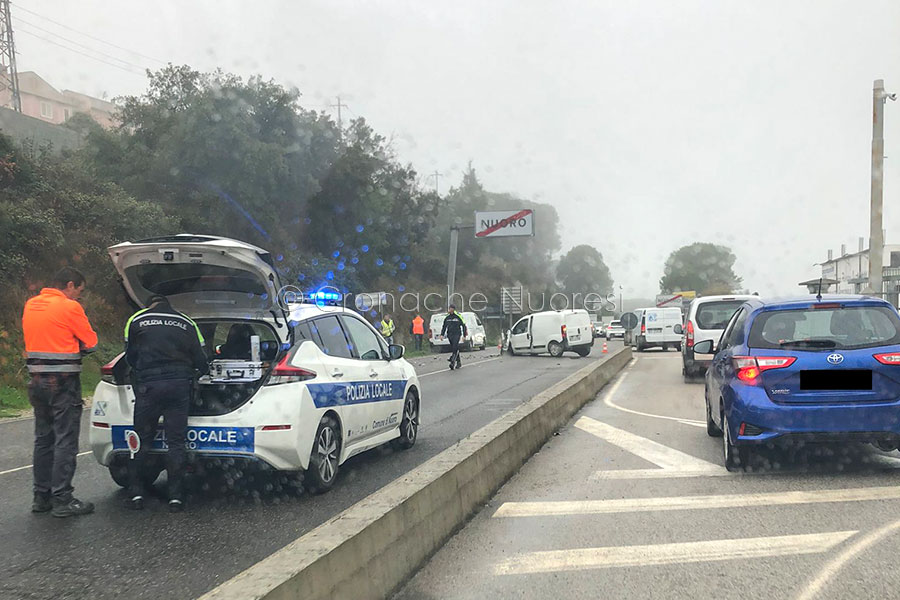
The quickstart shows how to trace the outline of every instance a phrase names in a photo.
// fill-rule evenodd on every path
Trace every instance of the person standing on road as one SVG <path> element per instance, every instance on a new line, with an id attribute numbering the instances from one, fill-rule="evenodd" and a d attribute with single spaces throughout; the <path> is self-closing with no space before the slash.
<path id="1" fill-rule="evenodd" d="M 135 393 L 134 416 L 134 429 L 139 441 L 138 449 L 129 462 L 129 495 L 125 503 L 128 508 L 139 510 L 143 508 L 145 491 L 143 476 L 146 459 L 162 415 L 167 449 L 166 464 L 170 512 L 181 512 L 184 507 L 182 483 L 186 456 L 185 444 L 189 405 L 196 375 L 209 373 L 209 363 L 204 349 L 205 341 L 198 327 L 190 318 L 175 310 L 164 296 L 151 297 L 148 308 L 138 311 L 128 321 L 125 327 L 126 359 L 132 370 L 132 381 Z"/>
<path id="2" fill-rule="evenodd" d="M 389 345 L 394 344 L 393 336 L 395 329 L 394 323 L 390 314 L 385 314 L 380 323 L 380 329 L 383 336 L 386 340 Z"/>
<path id="3" fill-rule="evenodd" d="M 31 379 L 28 388 L 29 401 L 34 409 L 35 421 L 35 436 L 33 462 L 33 513 L 51 512 L 54 517 L 67 517 L 92 513 L 95 505 L 74 498 L 72 485 L 78 450 L 83 403 L 80 376 L 83 355 L 96 349 L 98 338 L 78 300 L 85 287 L 85 277 L 74 268 L 66 267 L 55 274 L 51 287 L 43 288 L 39 294 L 26 302 L 22 318 L 27 366 Z"/>
<path id="4" fill-rule="evenodd" d="M 462 318 L 456 311 L 456 306 L 453 304 L 449 304 L 449 311 L 444 320 L 441 332 L 441 340 L 446 336 L 449 341 L 451 353 L 449 361 L 451 370 L 454 368 L 454 361 L 457 369 L 461 367 L 461 360 L 459 354 L 459 344 L 461 339 L 465 339 L 468 334 L 466 325 Z"/>
<path id="5" fill-rule="evenodd" d="M 424 330 L 424 320 L 417 311 L 416 315 L 412 321 L 412 332 L 415 343 L 415 349 L 419 352 L 422 348 L 422 343 L 425 331 Z"/>

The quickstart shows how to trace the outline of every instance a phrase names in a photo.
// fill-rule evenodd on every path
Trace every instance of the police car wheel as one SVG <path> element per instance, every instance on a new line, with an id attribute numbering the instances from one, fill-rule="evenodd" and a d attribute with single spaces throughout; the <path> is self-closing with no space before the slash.
<path id="1" fill-rule="evenodd" d="M 305 474 L 304 479 L 307 489 L 314 494 L 320 494 L 328 491 L 332 488 L 337 477 L 341 443 L 338 424 L 333 417 L 326 415 L 321 420 L 315 436 L 308 469 Z"/>
<path id="2" fill-rule="evenodd" d="M 416 441 L 419 423 L 419 401 L 417 397 L 414 393 L 408 393 L 404 404 L 403 415 L 400 426 L 400 437 L 395 440 L 395 446 L 400 449 L 408 449 L 413 447 Z"/>

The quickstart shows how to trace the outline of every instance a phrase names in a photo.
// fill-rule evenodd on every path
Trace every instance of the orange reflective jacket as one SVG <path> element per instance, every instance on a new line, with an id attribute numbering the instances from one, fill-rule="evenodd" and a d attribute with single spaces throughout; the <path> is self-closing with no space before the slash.
<path id="1" fill-rule="evenodd" d="M 53 288 L 44 288 L 39 295 L 27 301 L 24 309 L 22 321 L 25 343 L 28 369 L 30 373 L 76 373 L 81 371 L 81 353 L 95 350 L 98 340 L 80 303 L 70 299 L 60 290 Z"/>
<path id="2" fill-rule="evenodd" d="M 424 319 L 420 316 L 418 316 L 413 319 L 412 324 L 412 330 L 413 334 L 419 334 L 424 335 Z"/>

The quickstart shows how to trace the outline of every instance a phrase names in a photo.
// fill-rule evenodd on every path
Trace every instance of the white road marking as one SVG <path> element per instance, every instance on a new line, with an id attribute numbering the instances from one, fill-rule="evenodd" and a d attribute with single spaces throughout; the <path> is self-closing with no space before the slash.
<path id="1" fill-rule="evenodd" d="M 720 472 L 722 467 L 651 440 L 582 415 L 575 423 L 575 427 L 592 434 L 641 458 L 657 465 L 665 470 L 676 471 L 688 471 L 701 473 L 705 471 L 714 472 Z"/>
<path id="2" fill-rule="evenodd" d="M 700 470 L 676 470 L 654 469 L 621 470 L 601 471 L 596 472 L 588 478 L 592 481 L 627 480 L 656 479 L 667 479 L 701 477 L 720 476 L 742 476 L 751 475 L 748 473 L 730 473 L 722 467 L 715 470 L 706 469 Z"/>
<path id="3" fill-rule="evenodd" d="M 493 518 L 558 516 L 626 513 L 650 511 L 704 510 L 711 509 L 760 507 L 886 500 L 900 500 L 900 486 L 843 489 L 726 495 L 707 495 L 672 497 L 633 498 L 584 501 L 512 502 L 503 503 L 494 514 Z"/>
<path id="4" fill-rule="evenodd" d="M 797 600 L 810 600 L 820 597 L 823 589 L 838 573 L 844 566 L 862 552 L 900 529 L 900 519 L 869 533 L 854 543 L 825 565 L 813 581 L 797 596 Z"/>
<path id="5" fill-rule="evenodd" d="M 30 464 L 25 466 L 15 468 L 2 471 L 0 471 L 0 475 L 3 475 L 12 473 L 32 468 L 34 466 Z M 75 456 L 83 456 L 92 452 L 91 450 L 79 453 Z"/>
<path id="6" fill-rule="evenodd" d="M 473 366 L 497 360 L 503 357 L 498 356 L 493 358 L 477 361 L 469 363 L 463 363 L 463 367 L 468 366 Z M 429 376 L 451 371 L 452 370 L 448 368 L 442 370 L 426 373 L 418 376 L 419 379 L 421 379 Z"/>
<path id="7" fill-rule="evenodd" d="M 497 575 L 514 575 L 622 567 L 635 567 L 710 562 L 756 558 L 823 553 L 828 551 L 857 533 L 856 530 L 813 534 L 794 535 L 635 546 L 589 548 L 526 553 L 501 561 L 493 566 L 493 572 Z"/>
<path id="8" fill-rule="evenodd" d="M 630 371 L 625 370 L 617 383 L 604 397 L 603 401 L 605 405 L 620 411 L 641 416 L 665 420 L 675 421 L 682 424 L 699 427 L 705 427 L 705 422 L 696 420 L 649 413 L 627 408 L 615 403 L 612 399 L 618 387 L 618 383 L 625 379 Z M 629 370 L 633 364 L 639 360 L 647 359 L 647 356 L 634 359 L 628 367 Z"/>

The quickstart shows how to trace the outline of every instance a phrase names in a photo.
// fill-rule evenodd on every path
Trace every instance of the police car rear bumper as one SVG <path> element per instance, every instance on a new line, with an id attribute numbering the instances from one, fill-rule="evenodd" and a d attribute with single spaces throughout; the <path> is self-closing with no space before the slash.
<path id="1" fill-rule="evenodd" d="M 235 428 L 194 426 L 189 425 L 186 445 L 189 460 L 198 461 L 231 458 L 262 463 L 275 470 L 293 471 L 306 469 L 308 465 L 308 456 L 303 457 L 297 453 L 297 432 L 293 429 L 266 430 L 240 427 Z M 91 429 L 91 442 L 93 455 L 101 465 L 109 466 L 117 456 L 129 456 L 130 452 L 124 442 L 124 432 L 131 429 L 131 425 L 112 425 L 108 427 L 99 427 L 92 422 Z M 163 454 L 167 452 L 161 428 L 150 450 L 150 454 Z M 252 447 L 250 439 L 248 432 L 252 432 Z M 302 459 L 307 458 L 306 465 Z M 211 442 L 210 437 L 216 440 Z"/>

